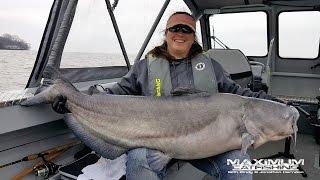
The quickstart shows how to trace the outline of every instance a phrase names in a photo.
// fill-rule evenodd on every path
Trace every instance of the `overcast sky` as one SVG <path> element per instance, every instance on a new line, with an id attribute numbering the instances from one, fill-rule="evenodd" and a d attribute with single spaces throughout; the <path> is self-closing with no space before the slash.
<path id="1" fill-rule="evenodd" d="M 65 51 L 74 52 L 90 52 L 121 53 L 120 48 L 107 11 L 104 0 L 79 0 L 77 10 L 71 30 L 66 44 Z M 31 44 L 33 50 L 37 50 L 39 45 L 53 0 L 0 0 L 0 34 L 7 33 L 17 35 Z M 140 48 L 165 0 L 119 0 L 119 4 L 114 11 L 126 49 L 129 54 L 136 54 Z M 266 31 L 260 29 L 265 29 L 266 24 L 257 25 L 262 19 L 266 19 L 264 15 L 260 13 L 249 18 L 245 16 L 223 16 L 215 18 L 215 35 L 217 36 L 232 48 L 246 46 L 243 50 L 248 55 L 252 55 L 249 50 L 262 54 L 266 53 L 266 38 Z M 317 54 L 318 50 L 320 31 L 320 12 L 305 16 L 289 16 L 283 15 L 281 21 L 284 25 L 280 31 L 280 36 L 289 40 L 287 41 L 281 41 L 282 53 L 286 54 L 294 52 L 298 55 L 302 53 Z M 151 42 L 147 48 L 150 49 L 162 42 L 165 23 L 169 15 L 176 11 L 189 11 L 183 0 L 172 0 L 153 37 Z M 304 47 L 310 46 L 307 51 L 301 52 L 300 44 Z M 248 27 L 254 30 L 248 32 Z M 198 31 L 198 36 L 200 40 L 200 34 Z"/>
<path id="2" fill-rule="evenodd" d="M 77 10 L 66 46 L 66 51 L 79 52 L 121 52 L 118 43 L 104 0 L 79 0 Z M 52 4 L 52 0 L 0 0 L 1 4 L 0 9 L 0 35 L 4 33 L 8 33 L 17 35 L 31 44 L 34 50 L 38 48 L 47 19 Z M 161 0 L 119 0 L 119 4 L 114 11 L 121 34 L 126 48 L 129 53 L 134 53 L 138 51 L 152 24 L 165 1 Z M 182 0 L 173 0 L 166 11 L 164 16 L 158 27 L 156 32 L 152 40 L 151 46 L 157 45 L 162 40 L 162 31 L 165 26 L 165 22 L 169 14 L 179 10 L 188 11 L 187 7 Z"/>

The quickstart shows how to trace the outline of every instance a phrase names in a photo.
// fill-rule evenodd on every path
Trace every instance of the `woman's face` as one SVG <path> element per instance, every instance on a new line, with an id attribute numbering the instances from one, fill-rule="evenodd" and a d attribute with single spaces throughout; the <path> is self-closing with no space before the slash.
<path id="1" fill-rule="evenodd" d="M 191 47 L 195 40 L 195 34 L 194 32 L 190 33 L 185 33 L 181 30 L 177 32 L 172 32 L 168 30 L 167 29 L 165 39 L 167 43 L 167 47 L 168 53 L 178 59 L 179 58 L 185 58 L 189 53 L 189 51 Z"/>

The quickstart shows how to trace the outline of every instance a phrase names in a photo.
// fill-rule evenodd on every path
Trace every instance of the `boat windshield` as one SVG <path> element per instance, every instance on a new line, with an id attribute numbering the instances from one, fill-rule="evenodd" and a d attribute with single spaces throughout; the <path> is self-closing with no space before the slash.
<path id="1" fill-rule="evenodd" d="M 33 68 L 37 66 L 35 64 L 42 37 L 43 36 L 50 11 L 54 1 L 43 1 L 31 0 L 27 2 L 17 0 L 13 0 L 1 4 L 0 9 L 0 68 L 1 72 L 0 79 L 0 91 L 22 90 L 25 88 Z M 79 0 L 77 6 L 76 11 L 70 31 L 63 49 L 60 65 L 61 68 L 86 68 L 95 67 L 126 66 L 126 62 L 121 50 L 110 16 L 109 16 L 105 0 Z M 163 4 L 166 0 L 159 0 L 155 1 L 145 0 L 134 1 L 130 0 L 119 0 L 117 5 L 113 12 L 117 23 L 130 64 L 132 64 Z M 142 56 L 155 46 L 160 44 L 163 39 L 165 23 L 169 15 L 176 11 L 189 11 L 183 0 L 175 0 L 170 3 L 147 47 Z M 43 61 L 44 53 L 40 55 L 39 63 Z M 33 86 L 36 80 L 32 79 Z M 14 41 L 6 41 L 7 39 Z"/>
<path id="2" fill-rule="evenodd" d="M 112 22 L 108 13 L 105 0 L 94 0 L 96 1 L 79 0 L 74 18 L 61 60 L 61 68 L 103 67 L 108 66 L 126 66 L 124 59 Z M 156 1 L 142 0 L 137 1 L 127 0 L 119 0 L 119 1 L 113 12 L 124 46 L 130 62 L 130 64 L 133 64 L 135 58 L 162 6 L 165 1 L 163 0 Z M 161 21 L 145 51 L 145 53 L 155 46 L 161 43 L 163 36 L 164 25 L 168 15 L 176 10 L 187 10 L 187 7 L 182 0 L 178 0 L 170 3 Z"/>

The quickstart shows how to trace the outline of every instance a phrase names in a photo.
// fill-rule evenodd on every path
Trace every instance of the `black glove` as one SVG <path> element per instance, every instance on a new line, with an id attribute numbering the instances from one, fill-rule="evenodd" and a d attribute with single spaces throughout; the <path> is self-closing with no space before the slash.
<path id="1" fill-rule="evenodd" d="M 70 112 L 66 107 L 67 98 L 61 95 L 60 95 L 56 97 L 55 96 L 54 102 L 52 104 L 52 109 L 56 112 L 60 114 L 70 113 Z"/>

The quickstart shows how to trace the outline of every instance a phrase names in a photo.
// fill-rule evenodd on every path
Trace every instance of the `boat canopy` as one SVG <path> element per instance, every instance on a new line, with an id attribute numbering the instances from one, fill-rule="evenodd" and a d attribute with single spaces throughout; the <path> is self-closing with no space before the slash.
<path id="1" fill-rule="evenodd" d="M 193 13 L 198 15 L 201 13 L 198 13 L 202 11 L 205 9 L 219 9 L 227 7 L 235 6 L 250 5 L 260 5 L 258 4 L 267 5 L 273 5 L 294 6 L 300 6 L 313 7 L 320 8 L 320 1 L 318 0 L 209 0 L 211 1 L 205 0 L 184 0 L 184 1 L 191 10 Z"/>
<path id="2" fill-rule="evenodd" d="M 39 86 L 44 81 L 51 79 L 55 72 L 46 71 L 46 67 L 49 66 L 59 69 L 64 76 L 72 82 L 77 82 L 90 81 L 110 78 L 118 78 L 124 76 L 128 71 L 130 65 L 128 59 L 113 12 L 113 11 L 119 1 L 116 0 L 112 5 L 109 0 L 105 0 L 107 9 L 111 18 L 117 36 L 126 61 L 127 66 L 98 67 L 90 68 L 68 68 L 60 69 L 61 59 L 62 55 L 70 29 L 72 25 L 73 19 L 76 11 L 78 0 L 54 0 L 48 19 L 38 52 L 35 64 L 28 82 L 26 88 L 31 88 Z"/>
<path id="3" fill-rule="evenodd" d="M 44 79 L 51 79 L 52 72 L 46 72 L 46 66 L 52 66 L 59 69 L 64 48 L 73 20 L 76 10 L 78 0 L 54 0 L 43 36 L 41 42 L 34 67 L 33 69 L 26 88 L 38 87 Z M 210 36 L 208 19 L 212 12 L 222 13 L 231 8 L 261 6 L 264 8 L 269 8 L 273 6 L 298 7 L 304 7 L 309 10 L 311 9 L 320 10 L 320 0 L 209 0 L 184 0 L 185 3 L 189 8 L 193 14 L 200 21 L 201 27 L 203 48 L 206 50 L 210 49 Z M 114 16 L 113 11 L 119 0 L 114 0 L 112 5 L 109 0 L 105 0 L 107 9 L 111 18 L 124 58 L 126 61 L 126 66 L 120 66 L 88 68 L 68 68 L 60 69 L 63 74 L 72 82 L 81 82 L 108 79 L 119 78 L 127 73 L 131 66 L 129 62 L 116 20 Z M 166 0 L 163 5 L 139 52 L 137 53 L 136 61 L 140 59 L 146 47 L 160 20 L 170 1 L 171 0 Z M 205 11 L 208 10 L 217 10 L 219 11 Z"/>

